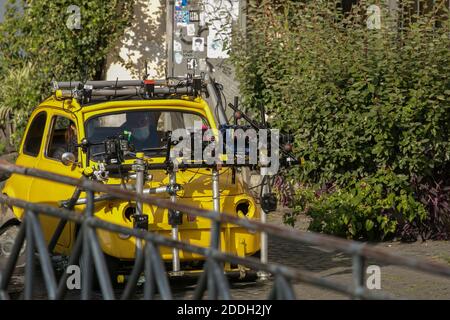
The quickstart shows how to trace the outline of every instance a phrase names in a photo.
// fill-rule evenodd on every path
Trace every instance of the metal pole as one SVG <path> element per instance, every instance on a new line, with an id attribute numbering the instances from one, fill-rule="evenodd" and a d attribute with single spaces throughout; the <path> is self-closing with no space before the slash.
<path id="1" fill-rule="evenodd" d="M 359 254 L 355 254 L 353 257 L 352 261 L 353 267 L 352 265 L 353 273 L 353 283 L 354 299 L 359 299 L 364 293 L 365 288 L 364 287 L 364 280 L 365 258 Z"/>
<path id="2" fill-rule="evenodd" d="M 144 291 L 144 300 L 152 300 L 154 299 L 155 289 L 155 278 L 150 254 L 147 254 L 147 248 L 145 249 L 144 262 L 144 272 L 145 276 Z"/>
<path id="3" fill-rule="evenodd" d="M 152 264 L 152 270 L 160 295 L 163 300 L 172 300 L 172 294 L 170 290 L 170 286 L 167 277 L 158 247 L 153 243 L 147 240 L 145 248 L 145 254 L 147 258 Z"/>
<path id="4" fill-rule="evenodd" d="M 213 78 L 212 78 L 210 74 L 208 74 L 207 85 L 207 89 L 209 93 L 212 102 L 212 106 L 214 109 L 214 116 L 218 118 L 216 119 L 219 123 L 220 125 L 228 123 L 228 119 L 227 119 L 223 104 L 222 105 L 221 99 L 214 84 L 215 83 Z M 217 110 L 217 115 L 216 113 Z"/>
<path id="5" fill-rule="evenodd" d="M 48 248 L 49 252 L 52 254 L 55 247 L 67 223 L 67 220 L 63 219 L 61 219 L 49 243 Z M 72 210 L 75 205 L 81 194 L 81 189 L 77 187 L 74 192 L 72 196 L 66 204 L 61 206 L 69 210 Z"/>
<path id="6" fill-rule="evenodd" d="M 95 229 L 91 227 L 87 228 L 87 233 L 89 240 L 92 258 L 94 262 L 95 269 L 97 274 L 97 278 L 99 282 L 103 297 L 106 300 L 115 300 L 114 295 L 108 269 L 100 245 L 96 236 Z"/>
<path id="7" fill-rule="evenodd" d="M 41 225 L 35 213 L 29 210 L 26 214 L 27 224 L 30 223 L 33 231 L 35 245 L 39 254 L 39 258 L 42 271 L 44 277 L 44 281 L 47 291 L 49 300 L 56 300 L 56 290 L 57 288 L 55 275 L 45 241 Z"/>
<path id="8" fill-rule="evenodd" d="M 82 235 L 83 244 L 82 249 L 82 254 L 81 258 L 82 264 L 81 269 L 82 279 L 81 300 L 89 300 L 91 296 L 92 284 L 93 277 L 92 260 L 92 255 L 90 250 L 89 235 L 88 228 L 90 227 L 85 220 L 80 231 L 80 235 Z M 94 195 L 93 191 L 88 190 L 86 193 L 87 205 L 85 211 L 85 217 L 93 217 L 94 203 L 93 204 Z"/>
<path id="9" fill-rule="evenodd" d="M 212 170 L 212 181 L 213 203 L 213 210 L 216 214 L 220 212 L 220 200 L 219 177 L 219 172 L 216 166 Z M 220 249 L 220 222 L 216 221 L 212 221 L 213 226 L 212 231 L 211 247 L 215 249 Z"/>
<path id="10" fill-rule="evenodd" d="M 215 260 L 211 258 L 208 262 L 211 268 L 211 272 L 216 282 L 216 294 L 221 296 L 223 300 L 231 300 L 230 289 L 229 284 L 227 278 L 226 278 L 220 263 Z"/>
<path id="11" fill-rule="evenodd" d="M 295 300 L 295 294 L 291 285 L 289 281 L 281 274 L 277 274 L 275 280 L 276 284 L 275 284 L 279 290 L 277 290 L 278 293 L 282 295 L 281 299 L 286 300 Z"/>
<path id="12" fill-rule="evenodd" d="M 172 262 L 173 268 L 173 272 L 179 272 L 180 270 L 180 264 L 179 251 L 177 248 L 173 248 L 172 253 L 173 251 L 173 257 Z M 179 232 L 178 225 L 174 224 L 172 226 L 172 239 L 176 241 L 180 240 L 179 239 L 178 234 Z M 176 182 L 176 172 L 172 169 L 169 174 L 169 184 L 173 186 L 175 186 Z M 176 202 L 176 194 L 174 191 L 170 196 L 170 200 L 174 203 Z"/>
<path id="13" fill-rule="evenodd" d="M 135 162 L 136 180 L 135 188 L 137 194 L 143 194 L 145 174 L 144 159 L 143 160 L 144 154 L 142 153 L 137 153 L 136 156 L 137 158 Z M 143 213 L 143 202 L 141 201 L 137 201 L 136 204 L 136 214 L 138 215 L 142 215 Z M 142 250 L 142 243 L 141 239 L 136 239 L 136 251 L 138 251 Z M 136 252 L 136 256 L 138 255 Z"/>
<path id="14" fill-rule="evenodd" d="M 5 267 L 0 274 L 0 291 L 6 291 L 8 286 L 9 281 L 10 281 L 12 276 L 15 269 L 16 264 L 20 254 L 20 252 L 26 236 L 26 227 L 27 221 L 21 225 L 21 226 L 15 240 L 9 257 Z"/>
<path id="15" fill-rule="evenodd" d="M 267 233 L 263 231 L 262 233 L 261 231 L 261 258 L 260 256 L 261 263 L 267 264 L 268 262 L 268 237 Z M 263 176 L 262 193 L 263 195 L 269 191 L 268 186 L 268 179 L 265 178 L 269 176 Z M 270 274 L 264 271 L 260 271 L 259 273 L 258 271 L 258 278 L 263 281 L 268 280 Z M 267 221 L 267 215 L 265 211 L 261 208 L 261 215 L 260 219 L 262 223 L 266 223 Z"/>
<path id="16" fill-rule="evenodd" d="M 174 52 L 173 48 L 174 38 L 173 34 L 174 30 L 174 0 L 167 0 L 166 3 L 167 16 L 166 17 L 167 23 L 166 21 L 167 48 L 167 56 L 166 77 L 174 77 Z"/>
<path id="17" fill-rule="evenodd" d="M 197 283 L 193 296 L 193 300 L 200 300 L 203 298 L 205 290 L 206 290 L 207 284 L 208 267 L 208 263 L 205 263 L 204 265 L 203 272 L 200 277 Z"/>
<path id="18" fill-rule="evenodd" d="M 207 288 L 209 300 L 217 300 L 218 298 L 217 285 L 215 282 L 213 271 L 214 266 L 211 264 L 211 260 L 208 260 L 207 263 L 208 263 L 207 279 Z"/>
<path id="19" fill-rule="evenodd" d="M 26 244 L 26 254 L 25 277 L 25 281 L 24 300 L 31 300 L 33 295 L 34 275 L 34 245 L 33 230 L 31 225 L 31 221 L 27 221 L 25 218 L 26 236 L 27 241 Z"/>
<path id="20" fill-rule="evenodd" d="M 128 278 L 126 286 L 120 299 L 123 300 L 127 300 L 129 299 L 134 295 L 137 284 L 138 281 L 145 262 L 145 258 L 143 252 L 143 250 L 138 250 L 136 253 L 135 259 L 134 266 L 131 273 L 129 278 Z M 151 282 L 150 277 L 148 280 L 146 277 L 146 283 L 147 281 Z"/>
<path id="21" fill-rule="evenodd" d="M 81 231 L 78 235 L 71 253 L 68 264 L 70 266 L 79 263 L 79 259 L 81 255 L 81 252 L 83 244 L 83 234 Z M 62 300 L 64 297 L 67 289 L 67 285 L 66 282 L 69 276 L 68 272 L 64 272 L 61 278 L 60 278 L 56 296 L 56 300 Z"/>

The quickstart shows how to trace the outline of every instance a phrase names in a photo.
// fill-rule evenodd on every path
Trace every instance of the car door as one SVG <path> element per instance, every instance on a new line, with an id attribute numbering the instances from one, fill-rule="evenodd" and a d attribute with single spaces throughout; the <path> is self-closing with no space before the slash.
<path id="1" fill-rule="evenodd" d="M 47 111 L 37 111 L 32 114 L 30 118 L 29 123 L 25 132 L 24 136 L 16 163 L 17 165 L 29 168 L 35 168 L 37 165 L 42 147 L 47 123 Z M 29 199 L 30 188 L 32 184 L 33 178 L 25 175 L 13 174 L 6 182 L 2 192 L 11 197 L 28 201 Z M 23 214 L 23 209 L 19 208 L 14 208 L 15 213 L 20 219 Z"/>
<path id="2" fill-rule="evenodd" d="M 81 168 L 77 165 L 64 165 L 61 161 L 61 155 L 65 152 L 72 152 L 78 160 L 77 148 L 73 144 L 78 142 L 76 133 L 77 129 L 76 118 L 69 114 L 55 111 L 49 114 L 49 123 L 47 132 L 44 138 L 45 143 L 41 149 L 41 153 L 36 168 L 70 177 L 77 178 L 81 178 Z M 33 202 L 43 203 L 55 206 L 59 206 L 60 201 L 69 199 L 73 194 L 75 187 L 47 180 L 35 178 L 33 179 L 29 194 L 29 200 Z M 74 229 L 73 223 L 68 223 L 60 237 L 56 247 L 57 252 L 63 252 L 71 246 L 71 239 Z M 40 217 L 46 240 L 50 240 L 59 222 L 58 218 L 43 216 Z"/>

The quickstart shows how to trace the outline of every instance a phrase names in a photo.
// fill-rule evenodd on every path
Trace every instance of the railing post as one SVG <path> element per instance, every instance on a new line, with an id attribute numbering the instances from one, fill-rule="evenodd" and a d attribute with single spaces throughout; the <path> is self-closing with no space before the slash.
<path id="1" fill-rule="evenodd" d="M 24 222 L 26 230 L 26 240 L 27 238 L 26 247 L 26 254 L 25 277 L 24 300 L 31 300 L 33 295 L 34 275 L 35 268 L 34 263 L 34 247 L 33 230 L 31 225 L 31 221 L 25 217 L 25 221 Z"/>
<path id="2" fill-rule="evenodd" d="M 214 261 L 210 255 L 207 262 L 208 265 L 206 271 L 205 269 L 206 274 L 208 294 L 210 300 L 216 300 L 218 297 L 218 285 L 214 279 L 215 269 L 220 267 L 221 265 Z M 212 170 L 212 184 L 213 206 L 213 210 L 215 214 L 220 214 L 220 190 L 219 181 L 220 177 L 219 172 L 217 165 L 215 165 Z M 220 251 L 220 233 L 221 225 L 220 221 L 212 220 L 211 240 L 210 247 Z"/>
<path id="3" fill-rule="evenodd" d="M 135 185 L 136 193 L 140 195 L 144 194 L 143 193 L 144 186 L 145 180 L 145 166 L 144 168 L 145 163 L 143 159 L 143 153 L 138 153 L 136 156 L 137 158 L 135 162 L 134 169 L 136 173 L 136 181 Z M 143 202 L 138 200 L 136 203 L 136 213 L 139 217 L 143 215 Z M 136 238 L 136 250 L 142 250 L 142 240 L 138 238 Z"/>
<path id="4" fill-rule="evenodd" d="M 144 273 L 145 277 L 144 290 L 144 299 L 146 300 L 150 300 L 154 299 L 155 287 L 155 277 L 154 273 L 150 254 L 148 252 L 147 248 L 145 248 L 144 261 Z M 144 245 L 147 246 L 147 243 Z"/>
<path id="5" fill-rule="evenodd" d="M 193 297 L 194 300 L 198 300 L 202 299 L 207 285 L 208 277 L 208 264 L 209 263 L 205 262 L 202 274 L 200 276 L 198 281 L 194 292 Z"/>
<path id="6" fill-rule="evenodd" d="M 34 242 L 36 247 L 39 254 L 39 259 L 41 267 L 43 274 L 45 284 L 48 294 L 49 299 L 52 300 L 56 299 L 56 280 L 48 249 L 45 240 L 41 225 L 39 220 L 37 216 L 34 212 L 30 210 L 26 212 L 27 225 L 29 223 L 33 231 L 32 233 Z"/>
<path id="7" fill-rule="evenodd" d="M 219 177 L 219 171 L 217 167 L 218 166 L 214 166 L 212 170 L 212 181 L 213 203 L 213 210 L 216 214 L 220 214 L 220 200 Z M 212 220 L 211 246 L 214 249 L 220 250 L 220 229 L 221 223 L 218 221 Z"/>
<path id="8" fill-rule="evenodd" d="M 125 300 L 130 299 L 133 295 L 142 270 L 146 259 L 145 260 L 143 249 L 141 248 L 136 248 L 136 252 L 134 264 L 133 268 L 129 277 L 124 291 L 121 297 L 121 300 Z M 142 243 L 142 239 L 137 239 L 138 243 Z M 146 281 L 150 281 L 150 279 L 146 279 Z"/>
<path id="9" fill-rule="evenodd" d="M 82 225 L 81 231 L 83 239 L 82 254 L 81 258 L 82 262 L 81 270 L 82 278 L 82 283 L 81 300 L 89 300 L 91 295 L 92 285 L 93 272 L 92 265 L 92 257 L 90 249 L 89 236 L 88 230 L 89 226 L 86 219 Z M 93 191 L 86 191 L 87 204 L 85 211 L 85 217 L 92 217 L 94 208 L 93 197 Z"/>
<path id="10" fill-rule="evenodd" d="M 203 272 L 198 281 L 197 286 L 194 293 L 194 299 L 200 299 L 203 297 L 206 287 L 208 290 L 208 294 L 210 299 L 215 299 L 216 295 L 216 287 L 214 281 L 214 268 L 221 265 L 216 263 L 216 266 L 212 265 L 216 262 L 212 261 L 211 263 L 212 257 L 208 256 L 204 266 Z M 220 200 L 219 177 L 219 172 L 217 166 L 212 167 L 212 182 L 213 204 L 213 210 L 215 214 L 219 214 L 220 210 Z M 210 247 L 213 249 L 220 250 L 220 228 L 221 226 L 220 221 L 211 220 L 211 224 Z"/>
<path id="11" fill-rule="evenodd" d="M 93 260 L 96 272 L 97 277 L 100 287 L 103 296 L 105 300 L 114 300 L 114 295 L 108 269 L 107 268 L 103 253 L 100 246 L 96 233 L 96 228 L 88 223 L 93 218 L 94 206 L 94 193 L 91 191 L 87 191 L 87 201 L 86 212 L 88 217 L 85 223 L 85 240 L 88 245 L 89 255 L 89 259 Z M 91 288 L 90 283 L 88 289 L 88 295 Z M 89 279 L 92 283 L 92 272 Z"/>
<path id="12" fill-rule="evenodd" d="M 151 270 L 147 270 L 152 272 L 159 290 L 160 296 L 161 294 L 162 299 L 167 300 L 172 300 L 172 295 L 170 289 L 169 282 L 165 271 L 163 262 L 160 255 L 158 247 L 153 243 L 149 241 L 146 241 L 145 249 L 145 253 L 146 257 L 152 265 Z"/>
<path id="13" fill-rule="evenodd" d="M 83 249 L 83 231 L 82 231 L 80 232 L 79 232 L 71 253 L 68 263 L 68 266 L 79 264 L 79 260 L 81 255 L 82 247 Z M 56 296 L 56 300 L 60 300 L 63 299 L 67 289 L 67 283 L 66 283 L 69 276 L 68 272 L 64 272 L 61 278 L 60 278 Z"/>
<path id="14" fill-rule="evenodd" d="M 359 254 L 354 254 L 352 260 L 352 267 L 353 271 L 352 275 L 353 279 L 353 294 L 354 294 L 353 298 L 355 299 L 359 299 L 363 294 L 365 290 L 364 284 L 365 276 L 365 271 L 364 273 L 365 265 L 365 258 Z"/>
<path id="15" fill-rule="evenodd" d="M 17 236 L 12 248 L 11 253 L 9 257 L 6 265 L 0 278 L 0 292 L 3 296 L 7 296 L 6 291 L 10 280 L 14 271 L 23 244 L 25 240 L 26 234 L 26 225 L 23 223 L 20 228 Z"/>
<path id="16" fill-rule="evenodd" d="M 173 268 L 173 272 L 179 272 L 180 270 L 180 262 L 179 251 L 177 248 L 173 248 L 172 252 L 173 256 L 172 262 Z M 172 225 L 172 239 L 176 241 L 180 240 L 179 239 L 178 235 L 179 231 L 178 225 L 174 222 Z M 176 182 L 176 173 L 172 168 L 169 174 L 169 185 L 174 186 L 175 186 Z M 170 196 L 171 201 L 174 203 L 176 202 L 176 193 L 177 192 L 173 191 Z M 169 211 L 169 217 L 171 213 L 175 216 L 176 212 L 171 212 L 170 208 Z"/>
<path id="17" fill-rule="evenodd" d="M 279 299 L 290 300 L 295 300 L 295 294 L 291 284 L 283 275 L 283 274 L 280 273 L 276 275 L 275 283 L 276 281 L 277 292 L 279 296 Z"/>
<path id="18" fill-rule="evenodd" d="M 261 255 L 260 257 L 261 263 L 267 264 L 268 262 L 268 236 L 266 232 L 262 231 L 260 235 L 261 237 Z M 268 192 L 268 183 L 269 183 L 267 174 L 266 176 L 265 174 L 262 179 L 263 179 L 262 184 L 262 193 L 263 195 Z M 270 275 L 268 272 L 263 271 L 259 271 L 257 274 L 259 279 L 263 281 L 268 280 L 268 279 Z M 260 219 L 262 223 L 267 223 L 267 215 L 265 211 L 261 208 L 261 217 Z M 264 169 L 266 168 L 261 168 Z"/>
<path id="19" fill-rule="evenodd" d="M 208 262 L 207 260 L 208 266 L 207 275 L 207 288 L 208 292 L 209 300 L 217 300 L 218 296 L 217 288 L 217 284 L 215 282 L 214 275 L 213 271 L 214 267 L 212 263 L 210 263 L 212 258 L 208 257 Z"/>
<path id="20" fill-rule="evenodd" d="M 60 219 L 60 220 L 48 245 L 48 249 L 50 253 L 51 255 L 67 223 L 67 219 Z M 77 187 L 76 188 L 70 200 L 66 203 L 62 204 L 62 207 L 68 209 L 68 210 L 72 210 L 75 205 L 81 194 L 81 188 Z"/>
<path id="21" fill-rule="evenodd" d="M 231 300 L 230 291 L 228 280 L 224 274 L 223 269 L 221 266 L 221 264 L 212 257 L 211 257 L 208 263 L 209 263 L 210 267 L 210 271 L 214 277 L 216 299 L 219 295 L 220 296 L 225 300 Z"/>
<path id="22" fill-rule="evenodd" d="M 134 292 L 140 277 L 141 272 L 144 265 L 144 254 L 143 247 L 144 245 L 142 239 L 136 238 L 135 252 L 135 256 L 134 265 L 132 271 L 128 280 L 124 291 L 121 297 L 122 300 L 130 299 Z M 136 159 L 134 163 L 133 168 L 136 174 L 135 189 L 137 195 L 142 195 L 144 187 L 145 181 L 145 167 L 144 154 L 140 152 L 136 154 Z M 134 228 L 143 229 L 143 225 L 147 220 L 146 226 L 146 230 L 148 230 L 148 220 L 144 219 L 143 210 L 143 202 L 137 199 L 136 204 L 136 214 L 137 215 L 133 216 L 134 220 Z"/>

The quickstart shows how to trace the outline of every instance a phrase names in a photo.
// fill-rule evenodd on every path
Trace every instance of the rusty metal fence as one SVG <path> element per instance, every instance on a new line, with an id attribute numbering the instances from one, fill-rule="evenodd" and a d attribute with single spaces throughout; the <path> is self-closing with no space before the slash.
<path id="1" fill-rule="evenodd" d="M 0 171 L 49 180 L 77 187 L 86 192 L 87 202 L 83 215 L 70 210 L 41 204 L 32 203 L 0 195 L 0 203 L 25 209 L 25 214 L 6 266 L 0 275 L 0 299 L 9 299 L 8 288 L 22 247 L 26 241 L 25 283 L 23 295 L 24 299 L 32 299 L 35 277 L 35 252 L 37 252 L 43 273 L 48 299 L 64 299 L 67 292 L 66 281 L 69 275 L 65 272 L 58 280 L 53 269 L 49 250 L 44 238 L 38 215 L 45 215 L 73 222 L 81 226 L 69 260 L 69 265 L 77 264 L 81 256 L 82 261 L 81 268 L 82 279 L 81 298 L 88 299 L 92 297 L 93 283 L 93 267 L 95 267 L 101 292 L 104 299 L 128 299 L 133 298 L 141 273 L 145 276 L 143 299 L 155 299 L 157 291 L 161 299 L 172 299 L 173 297 L 165 267 L 159 251 L 159 247 L 168 247 L 202 255 L 205 259 L 203 271 L 197 282 L 193 298 L 202 299 L 206 294 L 209 299 L 232 299 L 229 281 L 224 272 L 223 263 L 233 263 L 272 274 L 274 279 L 268 299 L 296 299 L 293 282 L 302 282 L 345 294 L 354 299 L 389 299 L 393 296 L 368 290 L 364 284 L 366 260 L 370 259 L 450 278 L 450 267 L 423 260 L 395 255 L 367 244 L 315 233 L 298 231 L 293 229 L 240 218 L 223 213 L 195 208 L 171 201 L 105 185 L 85 179 L 76 179 L 35 169 L 21 167 L 0 160 Z M 227 254 L 219 250 L 219 242 L 220 230 L 223 223 L 238 225 L 252 231 L 260 232 L 301 243 L 339 251 L 352 256 L 352 267 L 353 283 L 346 285 L 334 282 L 309 272 L 274 263 L 261 263 L 258 259 Z M 105 193 L 120 199 L 137 201 L 206 218 L 212 221 L 210 246 L 205 248 L 168 238 L 146 230 L 129 228 L 102 221 L 94 216 L 94 194 L 96 193 Z M 141 240 L 143 245 L 137 248 L 135 262 L 129 278 L 120 296 L 116 298 L 108 272 L 106 261 L 96 234 L 97 229 L 129 235 Z"/>

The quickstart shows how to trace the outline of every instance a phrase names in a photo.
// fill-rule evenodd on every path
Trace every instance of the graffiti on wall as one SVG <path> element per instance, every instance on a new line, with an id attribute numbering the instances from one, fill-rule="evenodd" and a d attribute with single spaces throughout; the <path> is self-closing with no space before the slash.
<path id="1" fill-rule="evenodd" d="M 214 64 L 218 64 L 221 60 L 229 58 L 229 49 L 232 38 L 232 25 L 237 22 L 239 16 L 240 0 L 176 0 L 174 4 L 174 25 L 173 48 L 174 76 L 182 76 L 188 73 L 192 74 L 210 71 Z"/>

